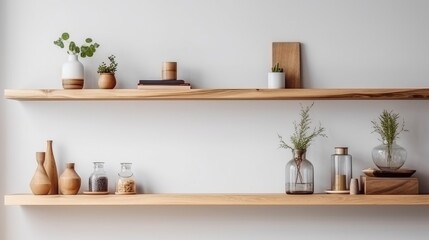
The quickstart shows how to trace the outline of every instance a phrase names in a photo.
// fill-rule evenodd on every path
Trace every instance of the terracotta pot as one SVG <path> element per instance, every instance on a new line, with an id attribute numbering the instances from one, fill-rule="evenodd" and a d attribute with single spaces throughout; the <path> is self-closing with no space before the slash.
<path id="1" fill-rule="evenodd" d="M 36 171 L 31 180 L 30 185 L 31 190 L 33 194 L 38 195 L 47 195 L 49 192 L 51 188 L 51 183 L 43 165 L 45 160 L 45 152 L 36 152 L 36 158 L 38 165 Z"/>
<path id="2" fill-rule="evenodd" d="M 79 175 L 76 172 L 74 168 L 75 163 L 66 163 L 66 168 L 59 178 L 59 186 L 61 194 L 68 195 L 76 195 L 79 191 L 81 184 L 81 179 Z"/>
<path id="3" fill-rule="evenodd" d="M 116 79 L 114 74 L 112 73 L 101 73 L 99 78 L 98 83 L 99 88 L 104 89 L 113 89 L 116 85 Z"/>

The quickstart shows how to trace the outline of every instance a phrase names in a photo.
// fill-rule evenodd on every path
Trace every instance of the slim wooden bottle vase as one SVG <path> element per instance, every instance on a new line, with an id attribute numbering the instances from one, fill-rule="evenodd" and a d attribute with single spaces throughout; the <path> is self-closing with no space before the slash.
<path id="1" fill-rule="evenodd" d="M 30 183 L 30 187 L 33 194 L 38 195 L 47 195 L 49 192 L 51 188 L 51 183 L 43 165 L 45 160 L 45 152 L 36 152 L 36 158 L 38 165 L 35 173 Z"/>
<path id="2" fill-rule="evenodd" d="M 75 163 L 66 163 L 66 168 L 59 178 L 59 187 L 61 194 L 66 195 L 76 195 L 79 191 L 81 184 L 81 180 L 80 176 L 76 173 L 75 168 L 74 170 Z"/>
<path id="3" fill-rule="evenodd" d="M 49 192 L 50 195 L 54 195 L 58 194 L 58 173 L 54 156 L 52 146 L 52 140 L 47 140 L 47 146 L 44 165 L 46 172 L 51 182 L 51 188 Z"/>

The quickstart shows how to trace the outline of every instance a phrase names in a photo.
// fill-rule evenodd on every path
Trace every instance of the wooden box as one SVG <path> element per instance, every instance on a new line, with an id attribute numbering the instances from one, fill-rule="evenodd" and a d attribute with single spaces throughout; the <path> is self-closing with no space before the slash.
<path id="1" fill-rule="evenodd" d="M 362 177 L 363 182 L 364 194 L 371 195 L 410 195 L 419 194 L 419 182 L 417 178 L 410 178 L 412 177 L 404 178 L 395 178 L 373 177 Z"/>

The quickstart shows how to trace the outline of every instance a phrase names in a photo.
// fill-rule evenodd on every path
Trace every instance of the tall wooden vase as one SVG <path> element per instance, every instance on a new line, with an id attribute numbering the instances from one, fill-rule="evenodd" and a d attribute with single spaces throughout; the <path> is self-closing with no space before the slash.
<path id="1" fill-rule="evenodd" d="M 52 146 L 52 140 L 47 140 L 47 147 L 45 157 L 44 168 L 45 166 L 46 171 L 51 182 L 51 190 L 49 191 L 49 195 L 54 195 L 58 194 L 58 173 L 54 156 Z"/>
<path id="2" fill-rule="evenodd" d="M 35 174 L 34 174 L 30 183 L 30 187 L 33 194 L 38 195 L 47 195 L 49 192 L 51 188 L 51 183 L 43 165 L 45 160 L 45 152 L 36 152 L 36 158 L 38 165 Z"/>
<path id="3" fill-rule="evenodd" d="M 75 168 L 74 170 L 75 163 L 66 163 L 66 168 L 59 178 L 59 183 L 60 193 L 64 195 L 76 195 L 79 191 L 81 184 L 81 180 L 80 176 L 76 173 Z"/>

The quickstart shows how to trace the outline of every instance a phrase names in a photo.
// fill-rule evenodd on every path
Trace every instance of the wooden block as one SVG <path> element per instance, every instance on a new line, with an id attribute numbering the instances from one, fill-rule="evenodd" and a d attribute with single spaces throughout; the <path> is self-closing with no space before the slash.
<path id="1" fill-rule="evenodd" d="M 364 193 L 368 195 L 410 195 L 419 194 L 419 182 L 417 178 L 395 178 L 373 177 L 363 177 L 364 187 Z"/>
<path id="2" fill-rule="evenodd" d="M 286 88 L 301 88 L 301 77 L 300 42 L 273 42 L 272 47 L 272 61 L 273 67 L 277 63 L 279 63 L 280 67 L 284 69 L 285 75 L 285 84 Z"/>

